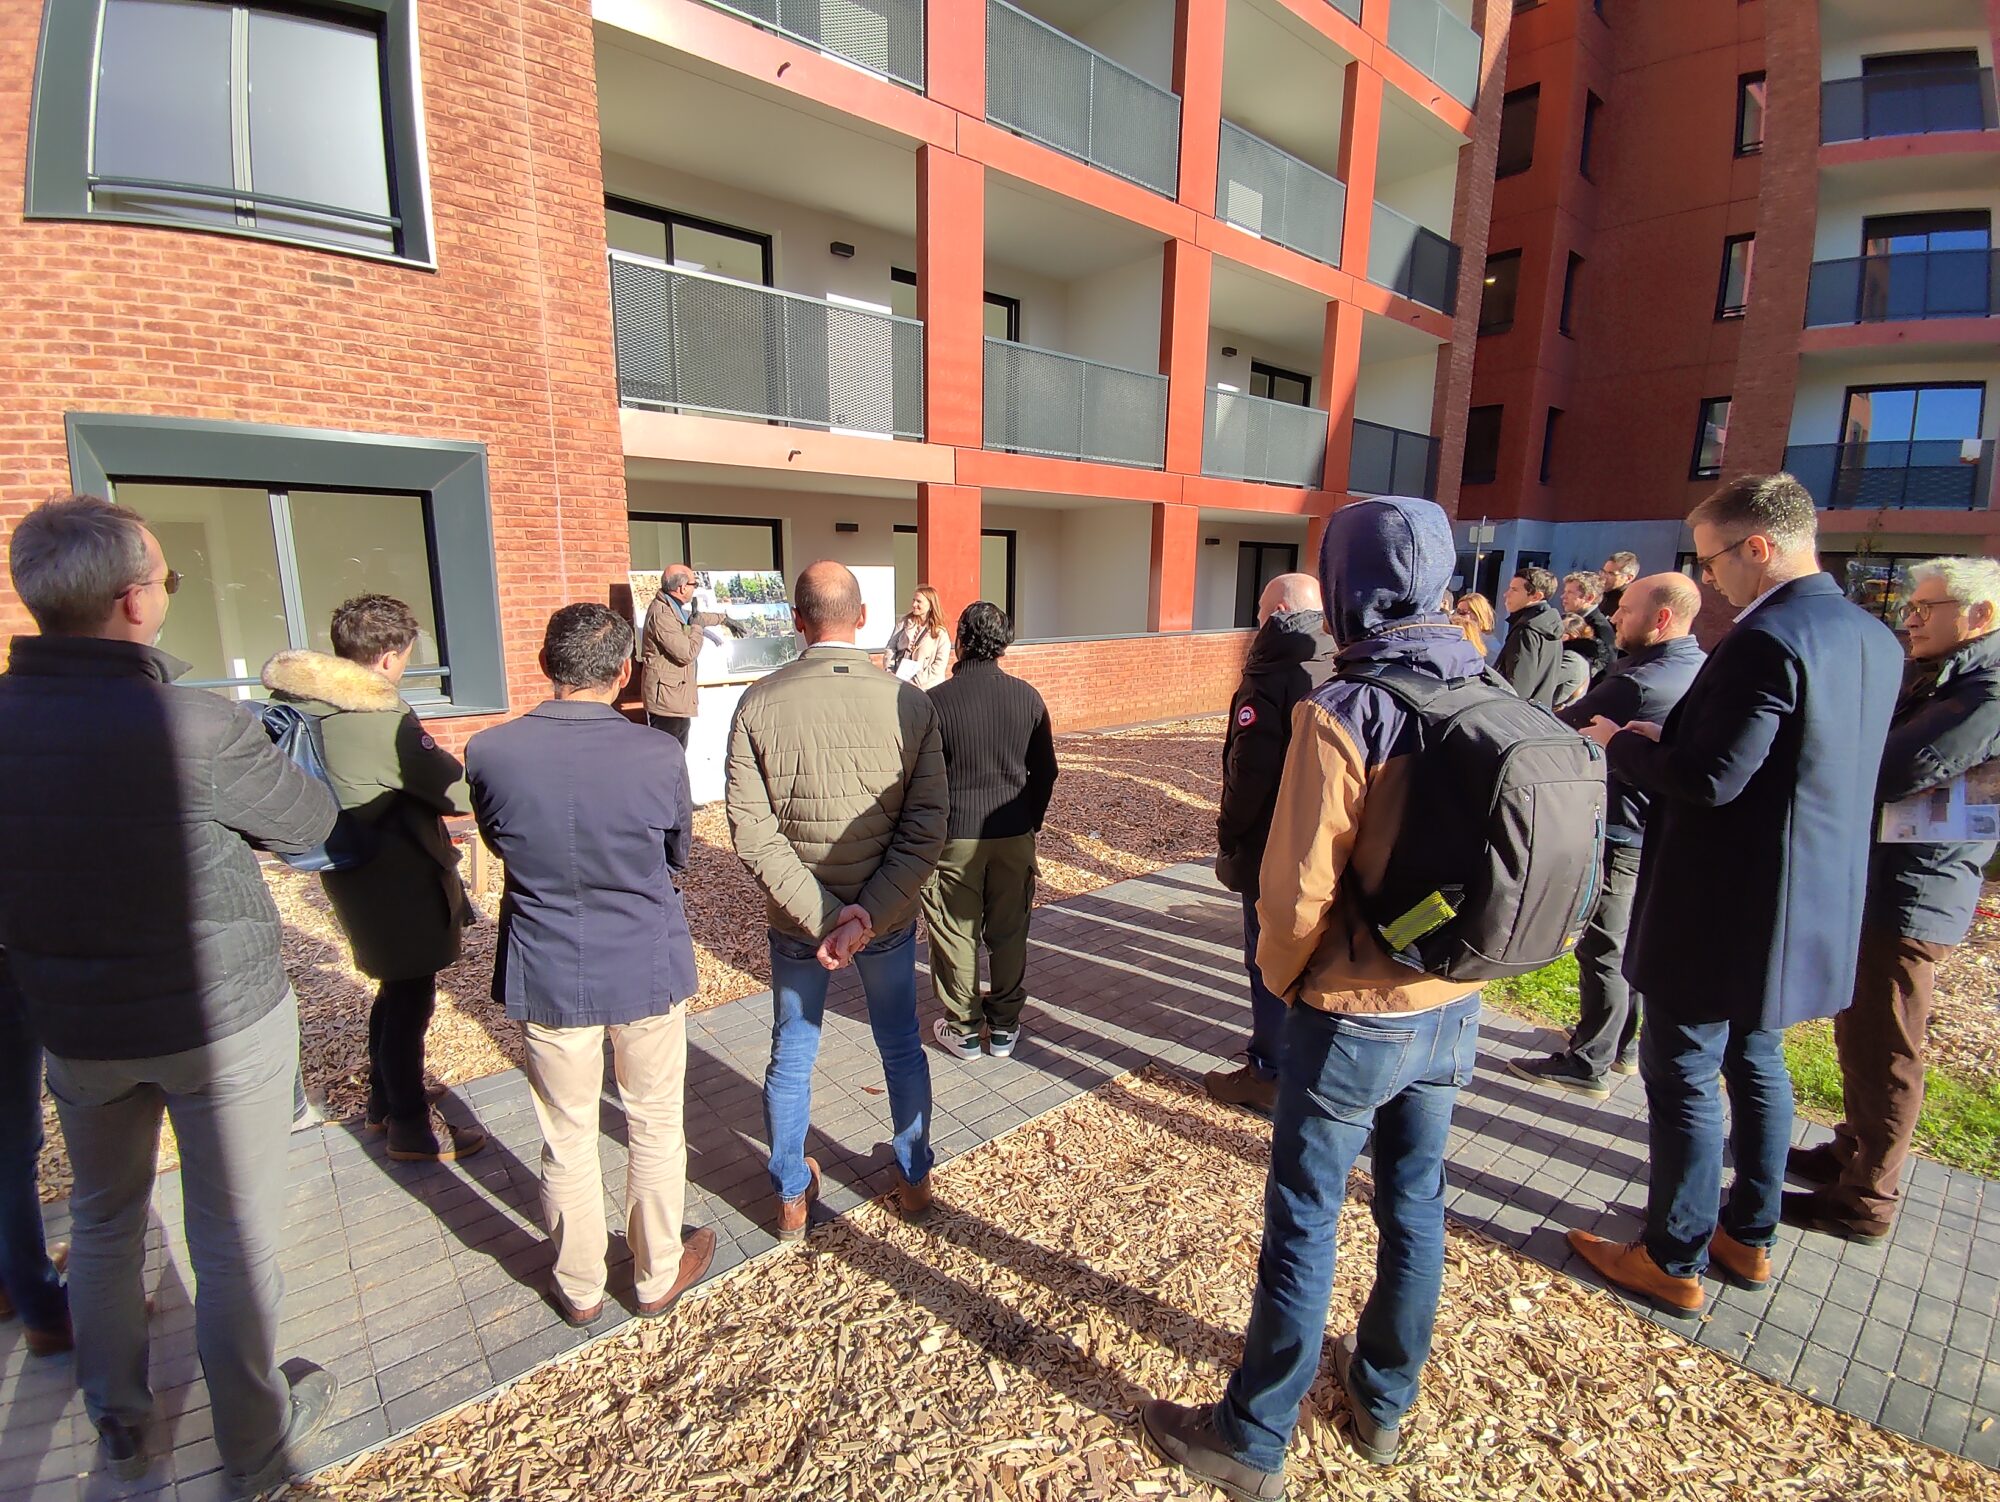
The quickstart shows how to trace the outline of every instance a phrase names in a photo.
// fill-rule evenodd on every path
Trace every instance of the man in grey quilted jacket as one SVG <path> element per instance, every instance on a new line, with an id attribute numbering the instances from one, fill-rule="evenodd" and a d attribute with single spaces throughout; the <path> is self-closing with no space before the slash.
<path id="1" fill-rule="evenodd" d="M 773 1049 L 763 1085 L 770 1175 L 780 1201 L 778 1238 L 802 1238 L 819 1184 L 819 1165 L 805 1154 L 812 1080 L 830 974 L 852 962 L 860 972 L 874 1038 L 883 1062 L 899 1169 L 898 1205 L 905 1217 L 921 1221 L 931 1208 L 930 1076 L 918 1029 L 915 980 L 915 920 L 921 893 L 945 843 L 949 808 L 947 777 L 935 712 L 925 693 L 877 668 L 855 641 L 866 615 L 855 576 L 839 563 L 822 560 L 801 571 L 794 590 L 793 617 L 807 647 L 797 661 L 770 674 L 743 694 L 732 728 L 727 767 L 727 813 L 735 849 L 767 893 L 774 1004 Z"/>

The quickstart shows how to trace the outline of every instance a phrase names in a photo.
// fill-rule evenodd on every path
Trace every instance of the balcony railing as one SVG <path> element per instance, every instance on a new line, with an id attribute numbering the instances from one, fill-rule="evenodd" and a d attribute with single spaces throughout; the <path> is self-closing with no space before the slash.
<path id="1" fill-rule="evenodd" d="M 1346 187 L 1340 180 L 1225 120 L 1221 125 L 1216 214 L 1231 223 L 1328 265 L 1338 266 L 1346 200 Z"/>
<path id="2" fill-rule="evenodd" d="M 1830 508 L 1982 509 L 1988 504 L 1995 444 L 1991 439 L 1853 442 L 1788 446 L 1785 466 L 1805 485 L 1820 506 Z"/>
<path id="3" fill-rule="evenodd" d="M 925 86 L 925 0 L 706 0 L 710 4 L 920 90 Z"/>
<path id="4" fill-rule="evenodd" d="M 1164 468 L 1167 382 L 1165 375 L 1140 372 L 999 339 L 987 338 L 984 357 L 984 435 L 986 448 L 1035 455 L 1087 460 L 1147 468 Z"/>
<path id="5" fill-rule="evenodd" d="M 1203 473 L 1218 477 L 1317 488 L 1323 481 L 1328 415 L 1324 410 L 1256 396 L 1213 386 L 1207 391 Z"/>
<path id="6" fill-rule="evenodd" d="M 1956 131 L 1980 131 L 1996 129 L 1996 107 L 1992 69 L 1957 68 L 1880 74 L 1824 81 L 1821 95 L 1822 143 Z"/>
<path id="7" fill-rule="evenodd" d="M 986 111 L 991 122 L 1170 197 L 1177 194 L 1181 99 L 1053 27 L 1000 0 L 987 0 Z"/>
<path id="8" fill-rule="evenodd" d="M 1460 249 L 1452 242 L 1384 204 L 1377 202 L 1373 208 L 1368 280 L 1451 315 L 1456 312 Z"/>
<path id="9" fill-rule="evenodd" d="M 1953 317 L 1986 317 L 2000 310 L 2000 253 L 1987 248 L 1889 254 L 1816 262 L 1811 269 L 1806 316 L 1807 327 Z"/>
<path id="10" fill-rule="evenodd" d="M 1482 49 L 1480 35 L 1436 0 L 1395 0 L 1390 7 L 1387 38 L 1390 48 L 1423 72 L 1463 105 L 1473 106 L 1480 79 Z"/>
<path id="11" fill-rule="evenodd" d="M 778 420 L 801 426 L 907 438 L 923 437 L 923 325 L 912 320 L 669 266 L 657 260 L 614 250 L 610 255 L 617 379 L 621 405 Z"/>
<path id="12" fill-rule="evenodd" d="M 1348 482 L 1350 493 L 1435 498 L 1440 441 L 1430 435 L 1358 419 L 1354 420 Z"/>
<path id="13" fill-rule="evenodd" d="M 1328 0 L 1332 6 L 1357 24 L 1361 22 L 1361 0 Z"/>

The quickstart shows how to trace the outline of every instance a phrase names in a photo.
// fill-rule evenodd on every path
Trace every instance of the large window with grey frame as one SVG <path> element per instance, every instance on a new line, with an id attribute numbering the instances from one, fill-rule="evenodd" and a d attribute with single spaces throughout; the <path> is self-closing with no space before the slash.
<path id="1" fill-rule="evenodd" d="M 680 563 L 699 570 L 783 572 L 785 567 L 781 523 L 776 519 L 723 517 L 636 511 L 627 517 L 631 569 L 636 572 L 655 572 Z"/>
<path id="2" fill-rule="evenodd" d="M 269 238 L 430 265 L 432 254 L 418 94 L 414 0 L 322 0 L 305 4 L 249 4 L 228 0 L 48 0 L 34 99 L 26 202 L 28 217 L 104 218 Z"/>
<path id="3" fill-rule="evenodd" d="M 67 421 L 73 485 L 85 493 L 105 494 L 138 512 L 159 539 L 168 564 L 183 575 L 159 645 L 193 666 L 184 683 L 244 699 L 261 698 L 260 669 L 273 654 L 290 648 L 329 652 L 333 608 L 355 595 L 378 593 L 404 600 L 419 619 L 419 638 L 406 679 L 405 696 L 427 713 L 486 713 L 507 707 L 484 447 L 473 444 L 174 419 L 71 414 Z"/>

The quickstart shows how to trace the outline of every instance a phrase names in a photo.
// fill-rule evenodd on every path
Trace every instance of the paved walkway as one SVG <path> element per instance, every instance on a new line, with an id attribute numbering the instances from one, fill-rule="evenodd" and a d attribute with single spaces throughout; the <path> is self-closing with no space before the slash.
<path id="1" fill-rule="evenodd" d="M 317 1359 L 341 1379 L 340 1405 L 311 1458 L 329 1464 L 398 1435 L 582 1343 L 543 1299 L 550 1254 L 534 1223 L 539 1139 L 523 1076 L 511 1071 L 459 1088 L 457 1111 L 475 1115 L 492 1136 L 488 1150 L 463 1165 L 389 1165 L 378 1142 L 332 1127 L 292 1139 L 283 1352 Z M 1666 1322 L 1773 1379 L 1940 1448 L 2000 1464 L 2000 1250 L 2000 1185 L 1920 1163 L 1894 1239 L 1871 1248 L 1785 1233 L 1776 1254 L 1783 1281 L 1774 1293 L 1747 1296 L 1713 1283 L 1709 1318 Z M 1185 865 L 1038 912 L 1026 1034 L 1014 1060 L 961 1063 L 932 1052 L 939 1157 L 956 1155 L 1121 1074 L 1152 1062 L 1199 1073 L 1239 1047 L 1247 1018 L 1239 965 L 1240 912 L 1205 867 Z M 1562 1230 L 1574 1225 L 1630 1233 L 1643 1196 L 1645 1129 L 1639 1083 L 1625 1080 L 1603 1107 L 1529 1086 L 1505 1072 L 1504 1059 L 1547 1044 L 1535 1028 L 1495 1015 L 1484 1028 L 1480 1069 L 1460 1100 L 1450 1162 L 1450 1211 L 1461 1221 L 1574 1275 Z M 176 1174 L 160 1183 L 151 1261 L 160 1309 L 153 1328 L 152 1373 L 161 1415 L 151 1476 L 129 1488 L 94 1470 L 94 1437 L 71 1385 L 69 1363 L 27 1358 L 16 1325 L 0 1326 L 0 1500 L 141 1497 L 197 1502 L 224 1495 L 197 1359 Z M 689 1026 L 690 1221 L 718 1229 L 717 1274 L 773 1246 L 758 1091 L 768 1043 L 769 1003 L 760 995 L 696 1015 Z M 841 1213 L 892 1184 L 886 1102 L 856 983 L 843 976 L 830 997 L 811 1145 L 826 1171 L 822 1216 Z M 623 1186 L 622 1119 L 607 1094 L 606 1187 L 615 1200 Z M 613 1297 L 631 1303 L 630 1267 L 613 1269 Z"/>

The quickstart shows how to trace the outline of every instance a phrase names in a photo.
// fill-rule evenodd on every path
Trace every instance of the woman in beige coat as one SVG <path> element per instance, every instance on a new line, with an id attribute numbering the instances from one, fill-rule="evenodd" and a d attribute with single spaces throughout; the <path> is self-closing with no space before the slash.
<path id="1" fill-rule="evenodd" d="M 951 641 L 942 624 L 942 609 L 938 593 L 929 585 L 920 585 L 914 592 L 908 614 L 899 622 L 886 647 L 886 665 L 889 671 L 912 682 L 914 686 L 927 692 L 949 677 L 951 668 Z"/>

